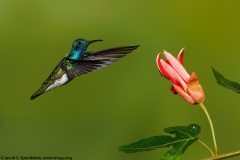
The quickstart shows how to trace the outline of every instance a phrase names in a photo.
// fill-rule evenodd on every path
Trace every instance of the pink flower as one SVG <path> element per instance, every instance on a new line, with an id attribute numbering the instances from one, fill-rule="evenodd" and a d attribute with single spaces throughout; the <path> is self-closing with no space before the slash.
<path id="1" fill-rule="evenodd" d="M 177 59 L 169 53 L 165 51 L 163 53 L 165 56 L 167 60 L 166 61 L 162 60 L 160 54 L 158 54 L 156 61 L 160 72 L 164 77 L 172 82 L 172 85 L 171 90 L 174 94 L 178 94 L 189 103 L 192 104 L 198 104 L 204 101 L 205 99 L 204 91 L 203 91 L 202 87 L 199 83 L 198 78 L 195 72 L 193 72 L 190 76 L 187 72 L 183 66 L 183 57 L 184 53 L 183 49 L 182 49 L 179 54 L 177 58 Z"/>

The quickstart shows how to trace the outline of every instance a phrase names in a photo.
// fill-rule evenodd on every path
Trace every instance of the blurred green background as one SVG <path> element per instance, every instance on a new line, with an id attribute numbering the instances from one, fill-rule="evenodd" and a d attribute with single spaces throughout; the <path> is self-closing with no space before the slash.
<path id="1" fill-rule="evenodd" d="M 201 140 L 213 147 L 209 125 L 207 119 L 199 106 L 192 106 L 170 92 L 170 83 L 159 74 L 155 61 L 156 55 L 164 49 L 176 56 L 181 48 L 185 47 L 185 65 L 188 72 L 195 71 L 198 75 L 206 95 L 205 104 L 213 120 L 220 154 L 227 152 L 240 149 L 239 106 L 239 95 L 225 89 L 217 85 L 214 78 L 210 66 L 214 67 L 229 79 L 240 82 L 240 47 L 239 43 L 240 35 L 240 1 L 234 0 L 230 1 L 220 0 L 205 1 L 197 0 L 152 0 L 148 1 L 130 0 L 115 1 L 109 0 L 77 0 L 67 1 L 53 0 L 49 1 L 35 0 L 0 0 L 0 44 L 1 48 L 0 123 L 0 155 L 9 156 L 71 156 L 75 160 L 85 159 L 116 160 L 157 160 L 168 149 L 132 154 L 126 154 L 118 151 L 116 147 L 134 142 L 140 139 L 162 134 L 165 127 L 195 123 L 202 127 Z M 139 48 L 128 56 L 108 67 L 75 79 L 67 85 L 46 93 L 31 102 L 30 97 L 40 86 L 60 60 L 69 52 L 73 41 L 81 37 L 90 40 L 103 38 L 103 42 L 95 43 L 90 46 L 88 50 L 99 50 L 119 46 L 140 44 Z M 196 142 L 185 154 L 184 159 L 188 160 L 199 159 L 210 156 L 208 152 Z"/>

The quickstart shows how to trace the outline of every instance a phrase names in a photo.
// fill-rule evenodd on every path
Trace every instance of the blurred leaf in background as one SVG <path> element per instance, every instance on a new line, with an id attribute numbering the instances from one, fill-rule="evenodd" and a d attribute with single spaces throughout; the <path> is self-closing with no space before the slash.
<path id="1" fill-rule="evenodd" d="M 237 93 L 240 93 L 240 84 L 236 82 L 226 79 L 221 73 L 216 70 L 217 69 L 212 68 L 212 70 L 214 74 L 215 79 L 216 79 L 218 84 L 224 87 Z"/>

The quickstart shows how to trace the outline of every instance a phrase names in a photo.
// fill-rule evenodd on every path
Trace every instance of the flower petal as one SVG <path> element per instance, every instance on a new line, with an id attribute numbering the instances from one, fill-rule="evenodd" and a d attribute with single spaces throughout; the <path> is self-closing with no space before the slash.
<path id="1" fill-rule="evenodd" d="M 165 70 L 164 70 L 160 60 L 161 60 L 161 56 L 160 53 L 159 53 L 156 59 L 156 61 L 158 68 L 160 72 L 165 78 L 170 79 L 170 77 Z"/>
<path id="2" fill-rule="evenodd" d="M 184 52 L 184 48 L 182 49 L 181 50 L 178 55 L 177 58 L 179 62 L 183 65 L 183 60 Z"/>
<path id="3" fill-rule="evenodd" d="M 182 87 L 182 91 L 183 90 L 187 91 L 187 84 L 181 77 L 172 67 L 172 66 L 165 62 L 164 60 L 160 59 L 160 64 L 161 62 L 162 69 L 169 77 L 169 78 L 172 82 L 173 83 Z"/>
<path id="4" fill-rule="evenodd" d="M 187 86 L 187 91 L 189 95 L 193 98 L 196 104 L 198 104 L 204 101 L 205 99 L 205 95 L 203 89 L 198 80 L 198 78 L 195 72 L 192 72 L 191 76 L 190 77 L 189 82 Z"/>
<path id="5" fill-rule="evenodd" d="M 174 94 L 178 94 L 174 87 L 172 85 L 171 90 L 171 92 Z"/>
<path id="6" fill-rule="evenodd" d="M 173 84 L 173 87 L 180 96 L 189 103 L 191 104 L 195 104 L 195 103 L 194 99 L 190 96 L 183 90 L 177 85 Z"/>
<path id="7" fill-rule="evenodd" d="M 168 60 L 172 67 L 178 74 L 179 75 L 183 78 L 185 82 L 189 82 L 188 81 L 190 77 L 190 76 L 185 69 L 181 63 L 173 56 L 169 53 L 165 51 L 164 50 L 164 54 L 167 60 Z"/>

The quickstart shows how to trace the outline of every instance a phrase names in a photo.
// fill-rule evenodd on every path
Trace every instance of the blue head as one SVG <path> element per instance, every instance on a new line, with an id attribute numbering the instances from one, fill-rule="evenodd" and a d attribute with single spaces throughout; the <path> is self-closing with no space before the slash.
<path id="1" fill-rule="evenodd" d="M 72 47 L 71 51 L 70 52 L 67 56 L 69 59 L 78 60 L 79 60 L 84 57 L 85 54 L 87 49 L 88 45 L 94 42 L 101 41 L 103 40 L 94 40 L 90 41 L 83 39 L 78 39 L 74 41 Z"/>

